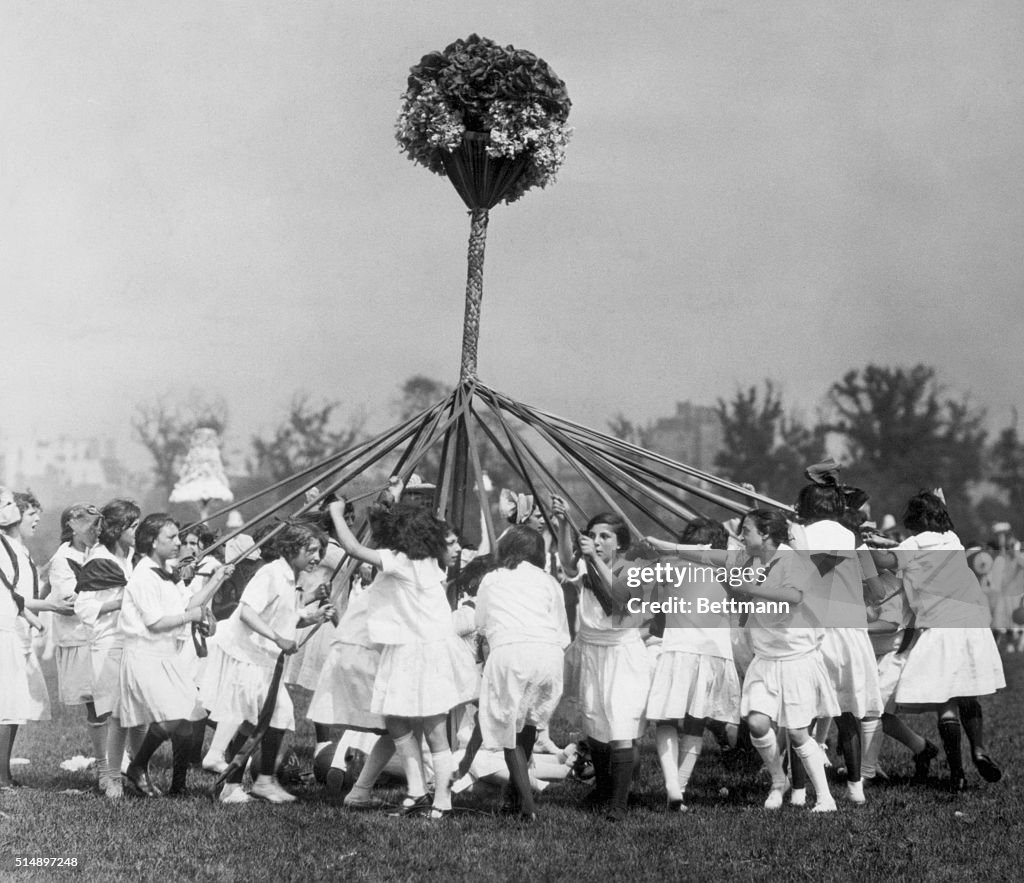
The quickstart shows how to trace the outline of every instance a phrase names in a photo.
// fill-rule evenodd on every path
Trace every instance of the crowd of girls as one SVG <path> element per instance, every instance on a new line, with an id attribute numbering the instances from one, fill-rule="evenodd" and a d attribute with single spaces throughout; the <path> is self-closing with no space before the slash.
<path id="1" fill-rule="evenodd" d="M 0 488 L 0 657 L 6 680 L 0 695 L 0 791 L 16 786 L 9 769 L 12 747 L 21 723 L 49 719 L 49 697 L 30 634 L 52 613 L 59 700 L 84 707 L 100 792 L 111 798 L 164 794 L 149 774 L 149 762 L 162 743 L 171 742 L 170 796 L 188 794 L 188 768 L 201 757 L 206 728 L 217 728 L 202 766 L 222 776 L 221 803 L 293 802 L 276 773 L 296 715 L 280 669 L 286 657 L 285 683 L 312 691 L 308 713 L 327 764 L 325 780 L 351 810 L 376 807 L 372 787 L 394 757 L 408 789 L 391 814 L 445 820 L 452 811 L 451 783 L 469 769 L 476 749 L 504 757 L 508 782 L 503 810 L 529 820 L 537 816 L 531 755 L 550 744 L 546 730 L 558 708 L 583 731 L 595 779 L 582 804 L 616 822 L 626 817 L 642 740 L 651 724 L 669 812 L 687 811 L 687 790 L 711 726 L 732 746 L 743 722 L 771 780 L 763 807 L 804 806 L 812 789 L 814 813 L 838 810 L 827 776 L 826 736 L 834 724 L 846 774 L 839 796 L 854 805 L 866 803 L 864 782 L 884 778 L 877 759 L 886 734 L 908 747 L 917 783 L 926 781 L 939 748 L 908 726 L 902 714 L 936 713 L 952 791 L 966 786 L 960 733 L 967 733 L 971 762 L 990 783 L 1003 775 L 985 740 L 980 698 L 1006 686 L 984 596 L 939 493 L 922 492 L 908 502 L 902 523 L 909 536 L 901 542 L 865 544 L 860 531 L 866 495 L 838 483 L 834 470 L 811 468 L 794 513 L 752 508 L 733 527 L 695 518 L 678 538 L 635 537 L 619 513 L 599 512 L 577 533 L 566 502 L 554 496 L 548 508 L 526 495 L 503 492 L 500 510 L 510 523 L 489 554 L 473 563 L 481 577 L 473 599 L 452 612 L 449 568 L 464 560 L 456 533 L 428 507 L 407 498 L 397 480 L 368 513 L 369 541 L 356 538 L 353 507 L 337 496 L 322 502 L 317 514 L 279 524 L 242 582 L 243 558 L 201 558 L 214 537 L 204 527 L 182 528 L 164 512 L 145 516 L 128 500 L 72 505 L 61 514 L 62 543 L 48 565 L 48 593 L 26 545 L 40 519 L 39 501 Z M 344 732 L 375 735 L 356 781 L 330 738 Z M 687 578 L 646 586 L 627 575 L 656 560 L 689 566 Z M 452 711 L 469 708 L 475 731 L 457 771 L 450 738 Z M 259 742 L 247 791 L 243 763 L 229 763 L 246 743 Z M 721 566 L 760 574 L 741 585 L 718 581 Z M 732 598 L 776 603 L 751 604 L 741 618 L 725 602 Z M 221 621 L 216 631 L 209 610 L 221 589 Z"/>

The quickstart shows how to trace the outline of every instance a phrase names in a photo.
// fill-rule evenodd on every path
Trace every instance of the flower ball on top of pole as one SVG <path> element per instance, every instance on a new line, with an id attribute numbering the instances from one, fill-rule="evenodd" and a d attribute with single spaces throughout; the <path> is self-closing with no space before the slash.
<path id="1" fill-rule="evenodd" d="M 451 453 L 451 469 L 445 456 L 435 499 L 440 511 L 451 498 L 450 519 L 461 536 L 466 518 L 465 501 L 470 437 L 465 417 L 476 377 L 485 244 L 489 210 L 503 200 L 511 204 L 532 188 L 552 184 L 563 161 L 571 130 L 566 123 L 571 106 L 564 82 L 537 55 L 475 35 L 455 41 L 440 52 L 429 53 L 411 68 L 396 128 L 397 142 L 410 159 L 436 174 L 447 176 L 469 209 L 471 220 L 460 380 L 463 414 L 454 427 L 454 449 L 445 438 L 445 454 Z M 482 477 L 476 475 L 477 491 L 482 494 Z"/>

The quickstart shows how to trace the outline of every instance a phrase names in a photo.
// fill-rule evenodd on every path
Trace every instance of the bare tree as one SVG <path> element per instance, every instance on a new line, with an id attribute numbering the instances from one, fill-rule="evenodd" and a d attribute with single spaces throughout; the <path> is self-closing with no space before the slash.
<path id="1" fill-rule="evenodd" d="M 336 426 L 336 413 L 342 404 L 338 401 L 326 401 L 314 405 L 307 394 L 297 393 L 291 401 L 287 415 L 269 437 L 253 436 L 251 440 L 255 459 L 255 469 L 276 482 L 283 480 L 333 454 L 351 447 L 363 438 L 366 419 L 362 412 L 351 416 L 343 426 Z"/>
<path id="2" fill-rule="evenodd" d="M 154 461 L 153 470 L 157 486 L 169 494 L 177 481 L 180 463 L 187 453 L 192 432 L 198 427 L 209 427 L 222 436 L 228 421 L 228 409 L 225 401 L 218 397 L 209 399 L 194 390 L 185 402 L 172 403 L 166 395 L 147 403 L 138 404 L 132 419 L 132 426 L 135 437 L 149 452 Z"/>

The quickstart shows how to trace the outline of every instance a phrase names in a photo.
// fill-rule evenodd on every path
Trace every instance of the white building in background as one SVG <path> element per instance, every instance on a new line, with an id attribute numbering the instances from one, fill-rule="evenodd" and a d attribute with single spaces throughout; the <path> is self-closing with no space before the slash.
<path id="1" fill-rule="evenodd" d="M 115 441 L 109 438 L 60 436 L 48 439 L 19 440 L 3 438 L 0 442 L 0 483 L 17 488 L 25 488 L 41 481 L 52 487 L 93 485 L 101 487 L 116 483 L 123 473 L 123 468 L 117 459 Z"/>

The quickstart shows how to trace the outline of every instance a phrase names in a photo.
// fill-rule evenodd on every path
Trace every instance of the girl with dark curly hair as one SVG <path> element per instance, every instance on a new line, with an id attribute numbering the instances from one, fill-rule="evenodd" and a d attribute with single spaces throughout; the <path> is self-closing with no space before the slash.
<path id="1" fill-rule="evenodd" d="M 368 630 L 370 639 L 383 646 L 378 672 L 374 681 L 370 712 L 383 716 L 407 777 L 408 793 L 399 812 L 405 814 L 427 810 L 429 819 L 442 820 L 452 811 L 449 784 L 454 768 L 446 730 L 446 717 L 449 710 L 478 696 L 478 677 L 472 653 L 456 633 L 445 589 L 445 571 L 459 540 L 431 510 L 404 504 L 379 505 L 371 511 L 370 522 L 377 548 L 366 547 L 357 540 L 343 520 L 344 500 L 338 500 L 329 507 L 340 544 L 349 555 L 380 570 L 369 594 Z M 427 796 L 422 769 L 419 732 L 424 734 L 432 755 L 435 784 L 434 799 Z M 399 483 L 393 479 L 391 493 L 400 498 Z"/>

